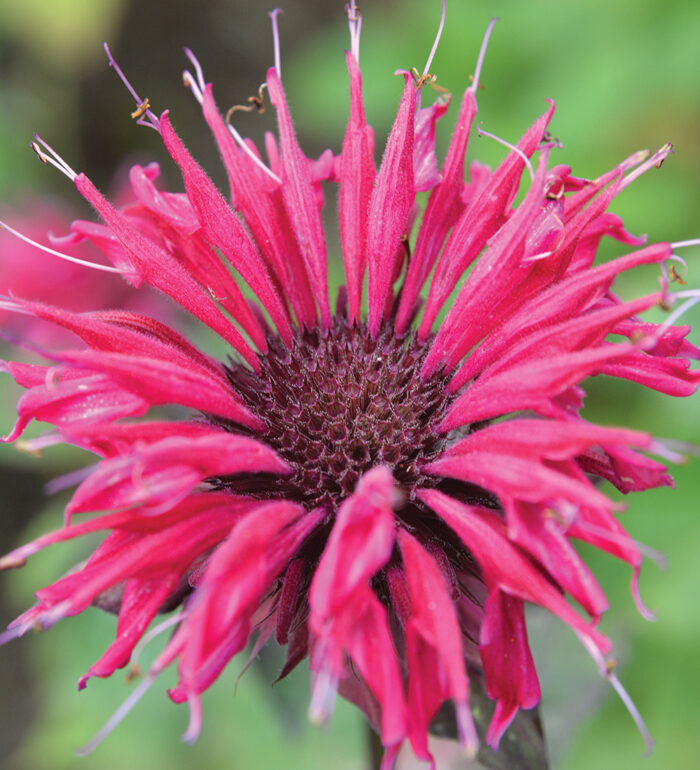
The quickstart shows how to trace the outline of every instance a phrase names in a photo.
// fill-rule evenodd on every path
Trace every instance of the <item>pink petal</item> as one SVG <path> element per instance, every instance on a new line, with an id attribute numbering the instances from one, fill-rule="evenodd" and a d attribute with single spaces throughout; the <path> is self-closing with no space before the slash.
<path id="1" fill-rule="evenodd" d="M 207 293 L 177 261 L 145 237 L 121 214 L 108 203 L 84 174 L 79 174 L 75 180 L 76 188 L 95 208 L 127 251 L 130 260 L 146 281 L 172 298 L 229 342 L 254 370 L 260 370 L 257 358 L 236 329 L 223 316 Z"/>
<path id="2" fill-rule="evenodd" d="M 367 239 L 367 254 L 369 269 L 369 327 L 371 335 L 376 338 L 390 297 L 397 264 L 397 254 L 401 253 L 400 237 L 405 234 L 407 222 L 415 197 L 413 165 L 414 119 L 416 104 L 416 88 L 410 73 L 404 73 L 405 86 L 398 112 L 388 140 L 370 203 Z"/>
<path id="3" fill-rule="evenodd" d="M 321 315 L 322 324 L 326 327 L 330 325 L 331 317 L 328 298 L 326 249 L 324 233 L 308 162 L 297 142 L 281 81 L 275 69 L 269 68 L 266 80 L 271 101 L 277 112 L 281 151 L 282 193 L 287 211 L 294 229 L 301 253 Z"/>
<path id="4" fill-rule="evenodd" d="M 480 636 L 480 652 L 484 667 L 487 691 L 490 697 L 499 700 L 485 739 L 493 749 L 497 749 L 502 736 L 514 717 L 519 707 L 527 709 L 535 706 L 540 701 L 540 688 L 528 642 L 522 600 L 495 589 L 490 594 L 485 606 L 485 613 Z"/>
<path id="5" fill-rule="evenodd" d="M 350 78 L 350 115 L 344 141 L 340 164 L 339 221 L 343 256 L 347 280 L 350 322 L 359 321 L 362 296 L 362 287 L 367 257 L 367 240 L 370 199 L 376 174 L 373 157 L 373 132 L 366 122 L 362 100 L 360 69 L 355 58 L 346 51 L 346 60 Z"/>
<path id="6" fill-rule="evenodd" d="M 291 330 L 284 306 L 272 284 L 266 268 L 250 241 L 245 229 L 204 171 L 195 162 L 173 130 L 167 112 L 161 118 L 161 131 L 166 148 L 182 172 L 188 197 L 197 213 L 202 231 L 206 239 L 223 253 L 258 297 L 270 315 L 281 337 L 288 343 L 291 339 Z"/>
<path id="7" fill-rule="evenodd" d="M 441 517 L 460 537 L 474 555 L 484 574 L 486 582 L 515 597 L 538 604 L 548 609 L 575 630 L 587 637 L 605 654 L 610 651 L 611 645 L 608 639 L 587 623 L 574 611 L 561 594 L 504 535 L 504 524 L 492 513 L 463 504 L 435 490 L 421 490 L 417 496 Z"/>

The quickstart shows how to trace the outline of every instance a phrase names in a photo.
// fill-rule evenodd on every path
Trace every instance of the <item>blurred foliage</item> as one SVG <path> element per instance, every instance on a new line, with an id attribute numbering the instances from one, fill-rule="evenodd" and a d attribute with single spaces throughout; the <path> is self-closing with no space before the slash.
<path id="1" fill-rule="evenodd" d="M 501 16 L 490 45 L 479 91 L 480 117 L 486 129 L 514 142 L 545 107 L 545 97 L 558 102 L 551 132 L 565 145 L 551 160 L 570 164 L 578 175 L 594 177 L 638 149 L 674 142 L 675 155 L 627 189 L 613 207 L 632 231 L 675 241 L 700 235 L 700 80 L 697 47 L 700 7 L 696 0 L 589 0 L 585 3 L 552 3 L 547 0 L 448 0 L 448 23 L 432 69 L 457 100 L 469 80 L 484 29 L 493 13 Z M 155 134 L 130 125 L 130 101 L 101 58 L 101 42 L 107 37 L 126 71 L 160 109 L 171 105 L 175 123 L 220 184 L 223 177 L 196 105 L 179 83 L 183 43 L 195 47 L 223 109 L 255 92 L 272 57 L 266 8 L 250 0 L 215 0 L 200 9 L 187 2 L 158 3 L 27 0 L 0 0 L 0 197 L 14 201 L 21 193 L 51 191 L 75 198 L 66 179 L 37 163 L 26 146 L 36 128 L 79 169 L 84 167 L 104 188 L 124 158 L 159 159 L 172 186 L 180 182 Z M 43 634 L 1 649 L 1 670 L 33 668 L 3 692 L 5 705 L 22 717 L 6 724 L 5 738 L 21 744 L 3 766 L 12 770 L 121 767 L 140 768 L 240 767 L 300 769 L 362 767 L 364 752 L 360 721 L 352 708 L 341 702 L 328 730 L 306 727 L 307 677 L 304 671 L 271 689 L 256 665 L 244 676 L 234 696 L 236 671 L 230 670 L 205 697 L 204 734 L 193 748 L 175 740 L 185 726 L 185 711 L 168 703 L 160 681 L 102 748 L 86 760 L 76 760 L 72 749 L 88 740 L 127 693 L 116 675 L 112 682 L 93 681 L 78 698 L 74 683 L 110 640 L 115 620 L 92 610 Z M 692 766 L 700 751 L 698 712 L 700 621 L 697 605 L 700 521 L 696 515 L 700 483 L 696 462 L 674 470 L 678 486 L 630 498 L 624 522 L 634 536 L 668 555 L 668 572 L 644 565 L 642 598 L 659 613 L 659 623 L 649 625 L 637 616 L 628 592 L 629 569 L 586 548 L 585 554 L 610 598 L 611 612 L 601 626 L 615 640 L 622 678 L 658 742 L 653 756 L 642 763 L 642 742 L 621 703 L 597 677 L 594 667 L 569 630 L 535 610 L 531 615 L 534 653 L 542 676 L 544 720 L 556 769 L 563 770 L 673 770 Z M 348 45 L 341 0 L 335 3 L 288 1 L 281 21 L 283 72 L 297 128 L 309 155 L 341 144 L 347 113 L 347 89 L 342 50 Z M 365 0 L 362 57 L 368 117 L 376 128 L 378 155 L 400 96 L 401 82 L 391 74 L 398 67 L 422 67 L 438 24 L 439 0 Z M 593 379 L 585 415 L 606 424 L 630 424 L 661 436 L 698 442 L 700 400 L 674 400 L 627 383 Z M 84 546 L 65 546 L 35 557 L 25 570 L 2 577 L 16 613 L 30 602 L 31 592 L 84 557 Z M 40 461 L 24 457 L 22 483 L 36 491 L 48 470 L 59 472 L 81 461 L 54 451 Z M 20 533 L 17 516 L 3 515 L 3 541 L 24 540 L 59 524 L 60 500 Z M 628 297 L 656 290 L 656 271 L 648 269 L 626 278 L 619 292 Z M 504 156 L 505 148 L 485 138 L 473 138 L 468 155 L 494 165 Z M 258 138 L 273 123 L 271 114 L 242 118 L 240 129 Z M 2 433 L 11 424 L 14 392 L 4 376 L 0 413 Z M 686 250 L 689 285 L 700 286 L 700 250 Z M 0 447 L 0 462 L 16 464 L 21 456 L 12 448 Z M 453 118 L 448 115 L 440 128 L 440 146 L 444 151 Z M 606 255 L 621 253 L 620 244 L 605 244 Z M 0 503 L 15 506 L 3 489 Z M 687 317 L 700 325 L 700 312 Z"/>

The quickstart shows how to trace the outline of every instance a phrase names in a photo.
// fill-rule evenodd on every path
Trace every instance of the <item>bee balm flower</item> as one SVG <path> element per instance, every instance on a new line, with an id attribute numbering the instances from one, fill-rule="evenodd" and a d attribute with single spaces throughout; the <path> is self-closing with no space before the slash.
<path id="1" fill-rule="evenodd" d="M 494 171 L 474 162 L 464 182 L 464 155 L 475 115 L 483 46 L 473 84 L 464 93 L 446 158 L 438 170 L 434 143 L 436 126 L 450 100 L 420 105 L 430 76 L 403 71 L 403 95 L 378 169 L 362 101 L 358 15 L 351 4 L 350 117 L 341 152 L 310 160 L 297 142 L 283 88 L 278 53 L 264 83 L 278 119 L 278 137 L 266 136 L 267 161 L 221 117 L 197 59 L 185 77 L 216 140 L 229 178 L 230 196 L 223 196 L 181 143 L 167 111 L 158 118 L 127 82 L 137 103 L 134 117 L 160 132 L 167 152 L 183 173 L 184 194 L 157 189 L 152 169 L 135 166 L 130 175 L 137 203 L 118 209 L 44 143 L 36 151 L 70 178 L 103 219 L 85 231 L 126 280 L 159 288 L 231 345 L 230 360 L 216 361 L 165 324 L 128 311 L 70 312 L 22 298 L 5 299 L 4 307 L 53 321 L 83 341 L 74 350 L 43 351 L 50 365 L 2 364 L 25 390 L 9 440 L 17 439 L 34 418 L 55 425 L 54 439 L 84 447 L 101 458 L 80 482 L 66 510 L 65 525 L 4 557 L 0 565 L 11 568 L 48 545 L 100 530 L 106 538 L 83 566 L 38 592 L 38 603 L 10 625 L 5 640 L 106 603 L 119 612 L 116 639 L 80 680 L 80 686 L 126 665 L 157 612 L 181 608 L 158 628 L 175 631 L 140 685 L 93 743 L 102 739 L 165 667 L 177 662 L 179 681 L 168 695 L 190 707 L 189 741 L 200 732 L 201 694 L 257 633 L 256 648 L 272 638 L 288 650 L 282 677 L 308 656 L 312 683 L 310 717 L 325 720 L 338 693 L 358 704 L 380 734 L 388 768 L 406 739 L 419 759 L 430 760 L 427 729 L 443 701 L 454 702 L 460 742 L 471 755 L 477 747 L 466 660 L 483 670 L 488 694 L 497 704 L 485 740 L 495 748 L 519 708 L 535 707 L 541 696 L 525 627 L 524 602 L 545 607 L 573 629 L 615 687 L 622 689 L 606 660 L 612 644 L 596 627 L 607 599 L 571 543 L 583 540 L 630 564 L 635 601 L 642 553 L 613 515 L 618 508 L 593 482 L 605 478 L 624 493 L 672 484 L 665 467 L 643 453 L 664 451 L 644 432 L 594 425 L 580 416 L 585 378 L 606 373 L 679 397 L 695 392 L 700 377 L 688 364 L 700 351 L 686 341 L 687 327 L 646 323 L 638 314 L 673 297 L 667 289 L 624 303 L 611 292 L 616 275 L 644 264 L 664 265 L 674 256 L 671 243 L 642 246 L 607 209 L 616 194 L 671 152 L 637 153 L 594 181 L 575 177 L 568 166 L 549 163 L 556 148 L 546 132 L 555 108 L 552 103 Z M 338 215 L 346 282 L 331 303 L 321 210 L 324 180 L 339 184 Z M 594 266 L 597 243 L 606 235 L 634 248 L 622 257 Z M 148 419 L 151 407 L 179 405 L 178 418 Z M 417 191 L 430 191 L 420 226 L 413 232 Z M 244 299 L 238 281 L 246 283 L 256 300 Z M 513 205 L 526 169 L 523 201 Z"/>

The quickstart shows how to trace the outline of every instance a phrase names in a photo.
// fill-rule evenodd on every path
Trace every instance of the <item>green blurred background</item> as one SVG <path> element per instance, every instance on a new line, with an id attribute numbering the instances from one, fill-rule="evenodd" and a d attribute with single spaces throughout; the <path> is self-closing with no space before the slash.
<path id="1" fill-rule="evenodd" d="M 546 96 L 558 102 L 551 132 L 565 144 L 552 161 L 569 163 L 579 176 L 595 177 L 635 150 L 674 142 L 675 154 L 628 189 L 613 206 L 633 233 L 648 233 L 651 240 L 700 237 L 700 53 L 700 5 L 697 1 L 591 0 L 581 3 L 448 0 L 447 26 L 431 71 L 458 98 L 468 81 L 488 19 L 499 14 L 479 90 L 480 117 L 486 129 L 514 142 L 543 109 Z M 170 106 L 174 125 L 221 186 L 225 179 L 196 103 L 181 85 L 182 45 L 195 49 L 223 110 L 255 92 L 273 58 L 266 5 L 249 0 L 134 2 L 126 0 L 0 0 L 0 217 L 27 194 L 56 194 L 70 201 L 78 217 L 89 213 L 64 177 L 37 162 L 27 145 L 35 130 L 104 189 L 124 161 L 160 160 L 170 190 L 181 184 L 155 132 L 132 125 L 132 102 L 104 61 L 101 42 L 108 39 L 119 62 L 157 111 Z M 341 702 L 328 729 L 310 729 L 305 719 L 308 690 L 306 671 L 270 689 L 276 659 L 270 655 L 248 672 L 235 691 L 237 670 L 230 670 L 204 698 L 204 731 L 192 748 L 176 740 L 186 725 L 186 711 L 169 703 L 159 683 L 100 749 L 87 759 L 77 759 L 72 750 L 88 740 L 129 692 L 120 673 L 78 695 L 74 683 L 110 641 L 115 619 L 94 609 L 41 635 L 31 635 L 0 650 L 0 766 L 9 770 L 128 768 L 279 768 L 285 770 L 366 767 L 365 735 L 361 718 Z M 632 535 L 668 556 L 668 572 L 646 563 L 642 578 L 642 598 L 658 612 L 658 623 L 647 623 L 637 615 L 628 592 L 629 569 L 586 548 L 586 555 L 611 599 L 611 610 L 602 627 L 615 641 L 623 679 L 658 742 L 653 757 L 643 760 L 641 739 L 623 706 L 598 678 L 594 666 L 568 630 L 537 611 L 530 614 L 534 650 L 543 685 L 542 705 L 554 769 L 567 770 L 672 770 L 697 766 L 700 749 L 700 663 L 698 465 L 696 460 L 673 470 L 678 487 L 631 497 L 624 521 Z M 283 74 L 297 128 L 308 155 L 340 146 L 348 109 L 343 50 L 348 44 L 342 0 L 287 0 L 281 20 Z M 439 0 L 365 0 L 362 54 L 367 111 L 381 147 L 397 105 L 401 84 L 391 73 L 398 67 L 423 66 L 439 20 Z M 0 445 L 0 539 L 3 551 L 59 524 L 64 496 L 47 501 L 40 490 L 47 480 L 82 461 L 73 453 L 48 452 L 40 461 Z M 604 423 L 644 427 L 659 436 L 698 442 L 699 399 L 675 400 L 622 382 L 591 381 L 586 416 Z M 32 593 L 82 558 L 82 549 L 63 546 L 35 557 L 24 570 L 0 576 L 3 624 L 32 602 Z M 625 281 L 619 292 L 629 297 L 656 290 L 656 272 L 643 270 Z M 495 164 L 504 156 L 503 148 L 487 139 L 474 138 L 468 155 Z M 11 425 L 15 391 L 3 375 L 0 431 Z M 257 138 L 272 123 L 269 113 L 238 120 L 239 130 Z M 686 250 L 689 286 L 700 287 L 700 248 Z M 442 120 L 440 143 L 444 149 L 453 117 Z M 622 253 L 618 244 L 606 244 L 604 255 Z M 700 326 L 699 312 L 688 317 Z"/>

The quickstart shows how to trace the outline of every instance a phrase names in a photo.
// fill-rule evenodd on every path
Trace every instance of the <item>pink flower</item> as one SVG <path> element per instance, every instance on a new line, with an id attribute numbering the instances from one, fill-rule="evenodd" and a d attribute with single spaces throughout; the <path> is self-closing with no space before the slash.
<path id="1" fill-rule="evenodd" d="M 183 176 L 185 193 L 167 193 L 153 186 L 153 166 L 130 171 L 136 203 L 118 208 L 42 142 L 35 147 L 43 159 L 60 168 L 98 212 L 103 223 L 77 223 L 72 230 L 93 242 L 130 284 L 148 284 L 169 296 L 232 346 L 230 360 L 214 360 L 169 326 L 130 311 L 71 312 L 15 295 L 2 306 L 52 322 L 83 340 L 75 350 L 44 350 L 49 365 L 2 364 L 26 391 L 18 403 L 18 421 L 5 440 L 15 440 L 33 418 L 55 426 L 47 440 L 73 443 L 98 455 L 99 463 L 85 472 L 66 510 L 64 526 L 3 557 L 1 567 L 13 567 L 48 545 L 100 530 L 107 536 L 84 566 L 37 592 L 38 603 L 11 624 L 4 641 L 99 604 L 118 610 L 116 639 L 80 680 L 80 686 L 126 665 L 157 612 L 181 608 L 158 628 L 176 630 L 146 677 L 92 745 L 102 739 L 165 667 L 177 661 L 179 680 L 169 697 L 190 704 L 189 741 L 200 733 L 200 696 L 256 634 L 256 649 L 272 637 L 289 651 L 282 678 L 308 656 L 312 683 L 310 717 L 321 722 L 331 713 L 337 692 L 358 704 L 381 735 L 387 768 L 407 740 L 418 758 L 430 761 L 427 728 L 444 700 L 455 703 L 460 743 L 473 755 L 479 742 L 470 712 L 467 660 L 481 668 L 496 709 L 485 740 L 495 748 L 519 708 L 535 707 L 541 696 L 525 627 L 524 602 L 538 603 L 572 627 L 615 688 L 622 689 L 606 659 L 612 644 L 596 627 L 608 602 L 572 543 L 583 540 L 630 564 L 635 601 L 642 553 L 613 515 L 619 509 L 594 482 L 604 478 L 623 492 L 673 484 L 664 466 L 641 452 L 671 454 L 644 432 L 594 425 L 580 417 L 584 379 L 599 374 L 621 377 L 670 395 L 687 396 L 697 390 L 700 375 L 688 365 L 700 352 L 685 339 L 688 327 L 643 322 L 638 315 L 656 303 L 676 300 L 664 281 L 659 293 L 624 303 L 611 292 L 616 275 L 648 263 L 666 269 L 673 245 L 658 242 L 594 267 L 596 247 L 605 234 L 631 247 L 643 246 L 607 208 L 617 193 L 671 152 L 637 153 L 594 181 L 577 178 L 566 165 L 550 165 L 552 102 L 495 171 L 475 163 L 464 182 L 464 156 L 474 117 L 485 39 L 473 84 L 465 91 L 446 158 L 438 168 L 434 132 L 449 100 L 421 107 L 430 75 L 401 72 L 405 87 L 379 168 L 374 167 L 374 134 L 365 119 L 359 63 L 359 20 L 351 7 L 350 116 L 340 155 L 308 159 L 297 142 L 276 59 L 265 83 L 278 120 L 278 137 L 266 136 L 267 166 L 257 148 L 222 119 L 197 59 L 185 77 L 219 146 L 230 184 L 230 197 L 221 194 L 179 140 L 167 111 L 158 119 L 132 89 L 138 120 L 156 129 Z M 326 240 L 321 218 L 325 181 L 339 183 L 339 224 L 346 280 L 333 305 L 328 290 Z M 413 233 L 417 190 L 430 190 L 420 227 Z M 178 404 L 177 418 L 147 419 L 149 409 Z M 526 168 L 524 199 L 513 206 Z M 244 299 L 239 281 L 251 288 L 256 300 Z"/>

